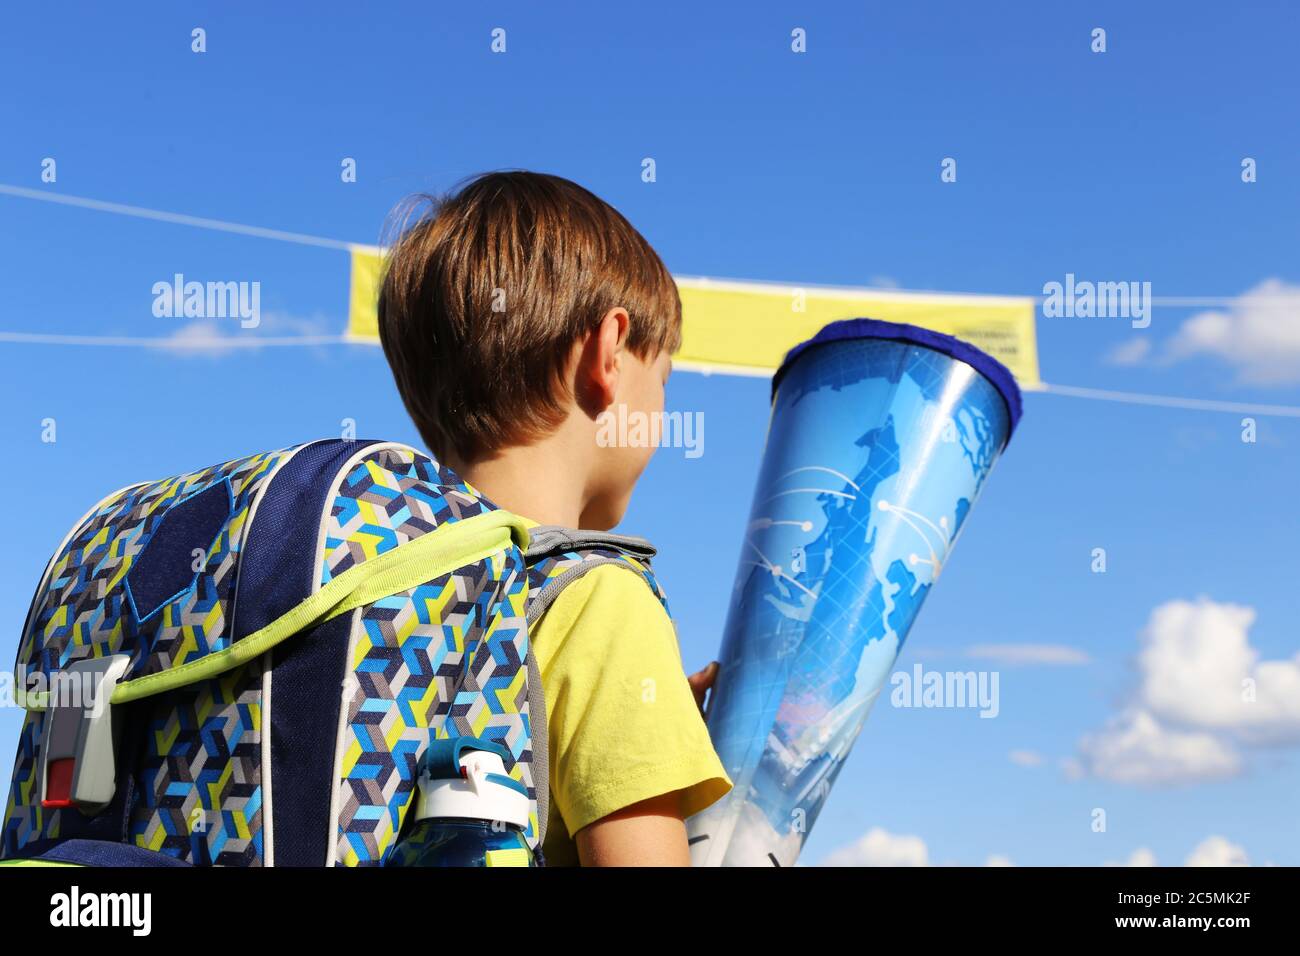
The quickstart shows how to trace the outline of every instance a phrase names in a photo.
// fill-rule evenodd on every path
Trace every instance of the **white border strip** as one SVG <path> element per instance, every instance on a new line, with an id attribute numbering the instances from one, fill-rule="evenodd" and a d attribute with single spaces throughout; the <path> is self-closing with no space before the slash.
<path id="1" fill-rule="evenodd" d="M 340 840 L 339 825 L 342 809 L 342 785 L 341 770 L 345 752 L 345 734 L 348 724 L 348 708 L 358 688 L 358 682 L 351 665 L 358 641 L 363 608 L 358 607 L 350 613 L 351 618 L 343 678 L 340 686 L 339 713 L 337 722 L 329 805 L 330 828 L 325 866 L 331 868 L 338 866 L 338 849 Z"/>
<path id="2" fill-rule="evenodd" d="M 1300 417 L 1300 406 L 1247 403 L 1133 393 L 1045 383 L 1040 383 L 1038 391 L 1070 397 L 1151 406 L 1193 410 L 1251 414 L 1263 416 Z"/>
<path id="3" fill-rule="evenodd" d="M 271 652 L 267 651 L 262 663 L 263 667 L 260 732 L 260 751 L 262 782 L 263 867 L 274 867 L 274 849 L 271 756 L 271 737 L 272 679 L 273 667 L 270 660 Z"/>
<path id="4" fill-rule="evenodd" d="M 744 377 L 765 378 L 771 379 L 776 369 L 755 366 L 709 363 L 674 359 L 672 365 L 673 371 L 684 371 L 709 376 L 716 374 Z"/>
<path id="5" fill-rule="evenodd" d="M 0 331 L 0 342 L 15 344 L 153 348 L 183 354 L 198 354 L 245 348 L 259 348 L 265 346 L 313 346 L 370 343 L 364 339 L 350 335 L 288 336 L 212 336 L 204 338 L 101 336 Z"/>
<path id="6" fill-rule="evenodd" d="M 178 213 L 1 183 L 0 194 L 162 222 L 348 252 L 385 253 L 385 247 Z M 852 297 L 871 297 L 902 301 L 923 297 L 947 301 L 973 301 L 985 304 L 1039 303 L 1049 297 L 1044 294 L 1011 295 L 891 288 L 849 287 L 777 281 L 717 279 L 699 276 L 673 276 L 679 285 L 692 288 L 784 294 L 796 289 Z M 1154 305 L 1193 307 L 1233 305 L 1243 297 L 1239 296 L 1153 296 Z M 1292 295 L 1285 293 L 1262 298 L 1289 301 Z"/>
<path id="7" fill-rule="evenodd" d="M 1043 297 L 1034 295 L 1017 296 L 1002 294 L 962 293 L 893 288 L 851 287 L 780 281 L 723 279 L 700 276 L 674 276 L 677 286 L 690 289 L 753 293 L 771 295 L 786 295 L 795 290 L 852 298 L 875 298 L 893 301 L 908 302 L 923 298 L 930 298 L 945 302 L 970 302 L 981 305 L 1016 305 L 1034 301 Z"/>
<path id="8" fill-rule="evenodd" d="M 340 688 L 340 710 L 337 724 L 329 810 L 326 867 L 336 867 L 338 862 L 339 824 L 341 813 L 341 768 L 345 753 L 344 736 L 348 716 L 346 706 L 350 701 L 356 682 L 351 667 L 363 607 L 353 610 L 343 679 Z M 325 500 L 325 512 L 322 517 L 316 545 L 315 570 L 313 594 L 321 588 L 320 573 L 333 502 L 343 481 L 355 466 L 376 452 L 391 448 L 406 450 L 419 455 L 423 453 L 406 443 L 378 441 L 366 444 L 341 465 L 331 484 Z"/>
<path id="9" fill-rule="evenodd" d="M 0 194 L 117 214 L 132 217 L 299 244 L 348 251 L 353 247 L 353 243 L 306 234 L 272 229 L 233 222 L 164 211 L 124 204 L 0 183 Z"/>

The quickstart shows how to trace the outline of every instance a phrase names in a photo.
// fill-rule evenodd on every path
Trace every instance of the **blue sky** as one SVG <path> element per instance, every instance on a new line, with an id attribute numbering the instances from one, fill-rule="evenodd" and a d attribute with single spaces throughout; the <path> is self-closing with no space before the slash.
<path id="1" fill-rule="evenodd" d="M 1221 307 L 1157 307 L 1151 328 L 1137 332 L 1124 319 L 1040 319 L 1042 377 L 1053 383 L 1231 401 L 1300 405 L 1300 128 L 1287 117 L 1300 92 L 1294 54 L 1297 14 L 1287 3 L 914 5 L 635 5 L 499 3 L 461 11 L 442 4 L 317 5 L 310 16 L 213 4 L 140 4 L 129 17 L 95 3 L 13 8 L 0 45 L 0 183 L 356 241 L 376 242 L 388 210 L 407 192 L 445 189 L 471 173 L 506 166 L 552 171 L 579 181 L 622 209 L 678 274 L 1030 295 L 1065 277 L 1149 281 L 1157 297 L 1233 297 L 1266 286 L 1270 298 Z M 802 858 L 927 860 L 932 863 L 1103 864 L 1146 850 L 1162 865 L 1236 848 L 1254 863 L 1300 864 L 1296 705 L 1277 696 L 1297 674 L 1294 477 L 1300 469 L 1300 420 L 1258 416 L 1256 442 L 1242 442 L 1242 414 L 1157 408 L 1029 394 L 1024 418 L 897 664 L 1000 671 L 1001 715 L 876 707 Z M 0 550 L 0 655 L 9 655 L 47 554 L 94 499 L 121 485 L 327 434 L 354 418 L 359 435 L 415 440 L 377 349 L 352 346 L 246 349 L 217 354 L 0 343 L 0 440 L 10 453 L 0 483 L 11 545 Z M 346 319 L 346 254 L 0 196 L 0 332 L 175 336 L 186 323 L 152 316 L 152 284 L 172 276 L 261 282 L 264 335 L 337 333 Z M 669 407 L 705 413 L 705 454 L 659 451 L 622 528 L 654 539 L 691 670 L 716 653 L 766 424 L 766 382 L 680 373 L 670 382 Z M 1256 653 L 1272 697 L 1248 712 L 1226 699 L 1221 675 Z M 1006 644 L 1034 656 L 1086 662 L 1009 664 Z M 0 739 L 13 740 L 19 715 L 0 710 Z M 942 158 L 958 159 L 958 182 L 940 183 Z M 357 159 L 358 182 L 340 182 L 341 158 Z M 506 29 L 507 53 L 489 52 L 492 28 Z M 207 29 L 207 53 L 190 52 L 193 27 Z M 43 158 L 57 160 L 57 183 L 41 184 Z M 1091 573 L 1092 549 L 1106 548 L 1107 573 Z M 807 53 L 790 52 L 793 28 L 807 30 Z M 1242 183 L 1242 158 L 1257 160 L 1258 182 Z M 656 159 L 657 182 L 641 182 L 642 158 Z M 1089 50 L 1094 27 L 1107 30 L 1104 55 Z M 57 421 L 57 442 L 39 440 L 45 418 Z M 1093 808 L 1106 810 L 1106 832 L 1092 831 Z"/>

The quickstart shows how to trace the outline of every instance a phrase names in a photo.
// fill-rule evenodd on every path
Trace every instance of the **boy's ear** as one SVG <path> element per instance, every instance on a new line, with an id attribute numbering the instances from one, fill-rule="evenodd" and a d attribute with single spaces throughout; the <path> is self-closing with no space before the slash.
<path id="1" fill-rule="evenodd" d="M 614 403 L 622 368 L 623 348 L 630 322 L 627 310 L 616 306 L 606 313 L 584 342 L 579 360 L 579 400 L 593 417 L 604 411 Z"/>

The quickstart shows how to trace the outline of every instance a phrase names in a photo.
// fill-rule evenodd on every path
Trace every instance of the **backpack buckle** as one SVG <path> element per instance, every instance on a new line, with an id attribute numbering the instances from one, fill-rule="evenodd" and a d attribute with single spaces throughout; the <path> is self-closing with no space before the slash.
<path id="1" fill-rule="evenodd" d="M 111 803 L 116 790 L 115 737 L 111 701 L 113 690 L 130 665 L 130 655 L 118 654 L 105 657 L 74 661 L 61 671 L 52 682 L 43 731 L 39 772 L 40 801 L 43 807 L 53 809 L 74 807 L 87 815 L 94 815 Z"/>

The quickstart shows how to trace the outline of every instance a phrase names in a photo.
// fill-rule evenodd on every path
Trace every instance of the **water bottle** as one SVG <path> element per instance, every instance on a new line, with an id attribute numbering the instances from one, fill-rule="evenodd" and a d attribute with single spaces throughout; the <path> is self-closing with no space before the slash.
<path id="1" fill-rule="evenodd" d="M 540 865 L 525 837 L 531 806 L 526 787 L 506 774 L 504 761 L 509 755 L 500 744 L 474 737 L 465 736 L 433 741 L 422 762 L 414 825 L 407 837 L 394 848 L 384 865 L 410 867 L 520 866 L 525 867 Z"/>

